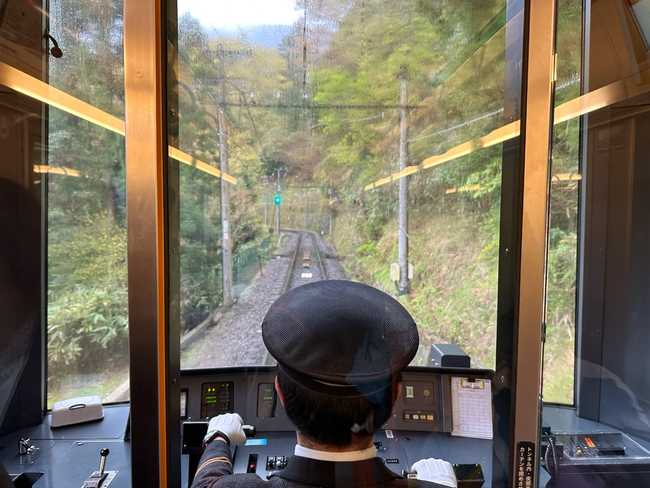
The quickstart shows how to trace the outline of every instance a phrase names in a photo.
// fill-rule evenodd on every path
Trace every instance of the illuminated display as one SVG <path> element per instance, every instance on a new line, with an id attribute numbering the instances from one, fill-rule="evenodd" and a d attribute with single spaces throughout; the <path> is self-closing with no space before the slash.
<path id="1" fill-rule="evenodd" d="M 216 415 L 233 411 L 233 405 L 234 387 L 232 382 L 223 382 L 219 383 L 206 383 L 202 385 L 201 406 L 201 418 L 209 418 Z"/>

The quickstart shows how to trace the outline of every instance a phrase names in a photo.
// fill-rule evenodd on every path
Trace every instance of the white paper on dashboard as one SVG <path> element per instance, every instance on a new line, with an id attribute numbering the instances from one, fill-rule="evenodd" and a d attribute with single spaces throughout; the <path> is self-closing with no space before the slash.
<path id="1" fill-rule="evenodd" d="M 451 382 L 452 412 L 452 435 L 457 436 L 485 439 L 493 439 L 491 381 L 486 379 L 472 379 L 460 377 L 452 377 Z"/>

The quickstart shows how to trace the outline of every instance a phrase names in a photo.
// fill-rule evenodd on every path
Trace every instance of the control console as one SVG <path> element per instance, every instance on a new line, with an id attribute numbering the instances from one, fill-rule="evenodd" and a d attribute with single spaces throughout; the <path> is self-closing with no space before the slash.
<path id="1" fill-rule="evenodd" d="M 236 448 L 233 461 L 234 473 L 254 473 L 264 479 L 285 467 L 289 457 L 293 455 L 296 440 L 295 429 L 287 417 L 275 391 L 274 384 L 276 371 L 274 367 L 234 368 L 214 370 L 186 370 L 181 373 L 181 412 L 183 416 L 183 453 L 188 456 L 188 468 L 184 476 L 186 483 L 190 483 L 202 452 L 202 442 L 209 418 L 222 413 L 238 412 L 246 422 L 256 427 L 256 436 L 248 438 L 246 445 Z M 432 457 L 442 458 L 454 464 L 462 487 L 478 487 L 491 478 L 492 440 L 452 436 L 453 424 L 452 378 L 460 377 L 472 382 L 483 382 L 488 386 L 493 372 L 486 370 L 431 368 L 408 368 L 402 375 L 401 389 L 391 417 L 382 430 L 375 433 L 375 445 L 379 455 L 390 469 L 400 475 L 408 475 L 413 463 L 421 459 Z"/>
<path id="2" fill-rule="evenodd" d="M 186 370 L 181 372 L 181 418 L 188 421 L 203 421 L 221 413 L 238 412 L 247 423 L 253 424 L 261 431 L 295 431 L 277 398 L 274 386 L 275 367 L 258 367 L 253 368 L 227 368 L 216 370 Z M 433 368 L 418 368 L 407 368 L 402 376 L 401 389 L 391 418 L 386 425 L 386 429 L 452 433 L 452 377 L 462 377 L 470 381 L 491 379 L 492 372 L 488 370 Z"/>

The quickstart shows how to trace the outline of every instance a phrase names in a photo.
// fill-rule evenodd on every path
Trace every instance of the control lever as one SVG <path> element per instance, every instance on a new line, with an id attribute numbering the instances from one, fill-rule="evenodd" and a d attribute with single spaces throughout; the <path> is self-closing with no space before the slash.
<path id="1" fill-rule="evenodd" d="M 31 438 L 24 438 L 20 437 L 19 443 L 18 454 L 21 456 L 33 454 L 40 449 L 31 443 Z"/>
<path id="2" fill-rule="evenodd" d="M 107 458 L 110 452 L 111 451 L 107 448 L 102 448 L 100 451 L 99 478 L 103 478 L 104 477 Z"/>
<path id="3" fill-rule="evenodd" d="M 105 470 L 108 456 L 111 451 L 107 448 L 102 448 L 100 451 L 100 455 L 99 470 L 92 473 L 87 480 L 83 484 L 82 488 L 99 488 L 103 486 L 107 486 L 110 480 L 105 485 L 104 482 L 106 479 L 108 474 Z"/>
<path id="4" fill-rule="evenodd" d="M 20 438 L 19 443 L 19 455 L 25 455 L 27 454 L 30 447 L 30 439 L 28 438 Z"/>
<path id="5" fill-rule="evenodd" d="M 205 436 L 209 425 L 207 421 L 185 421 L 182 425 L 183 454 L 189 454 L 188 478 L 190 486 L 194 476 L 201 456 L 203 452 L 203 440 Z M 248 439 L 256 436 L 256 426 L 248 425 L 242 425 L 242 429 Z"/>
<path id="6" fill-rule="evenodd" d="M 246 436 L 246 438 L 251 438 L 256 436 L 256 430 L 255 426 L 249 425 L 243 425 L 242 428 Z"/>

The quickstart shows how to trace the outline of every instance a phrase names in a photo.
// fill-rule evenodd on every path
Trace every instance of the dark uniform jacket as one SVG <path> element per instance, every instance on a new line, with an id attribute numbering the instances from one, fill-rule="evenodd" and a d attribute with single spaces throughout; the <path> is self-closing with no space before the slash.
<path id="1" fill-rule="evenodd" d="M 417 480 L 407 480 L 395 474 L 385 466 L 384 462 L 379 458 L 355 462 L 336 462 L 322 461 L 296 456 L 290 458 L 286 468 L 273 474 L 269 480 L 263 480 L 255 474 L 232 474 L 232 469 L 230 449 L 224 442 L 214 441 L 209 443 L 200 461 L 193 483 L 192 488 L 352 488 L 398 487 L 421 488 L 447 488 L 439 484 Z"/>
<path id="2" fill-rule="evenodd" d="M 14 486 L 3 466 L 0 462 L 0 488 L 14 488 Z"/>

